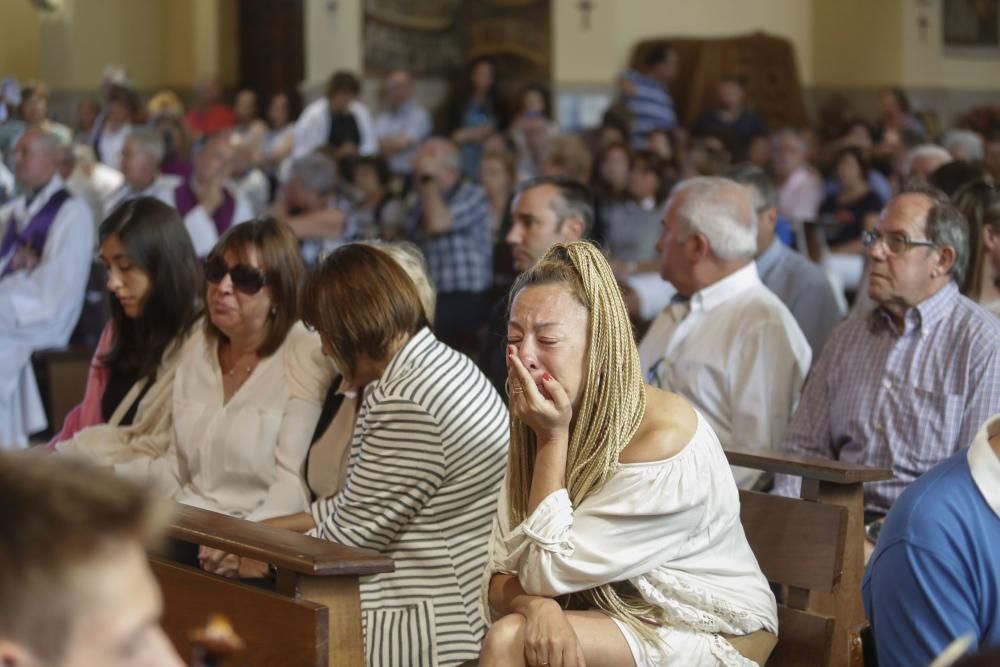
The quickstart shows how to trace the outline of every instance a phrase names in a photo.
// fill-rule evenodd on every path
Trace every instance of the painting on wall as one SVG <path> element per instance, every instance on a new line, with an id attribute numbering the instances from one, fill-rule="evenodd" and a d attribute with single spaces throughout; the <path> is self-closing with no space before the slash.
<path id="1" fill-rule="evenodd" d="M 367 76 L 378 76 L 394 68 L 406 68 L 419 77 L 450 77 L 462 69 L 467 62 L 477 57 L 488 56 L 496 61 L 501 78 L 509 75 L 522 80 L 549 81 L 551 68 L 550 27 L 552 0 L 364 0 L 364 61 Z"/>
<path id="2" fill-rule="evenodd" d="M 944 47 L 951 49 L 1000 50 L 1000 0 L 942 0 L 942 30 Z"/>

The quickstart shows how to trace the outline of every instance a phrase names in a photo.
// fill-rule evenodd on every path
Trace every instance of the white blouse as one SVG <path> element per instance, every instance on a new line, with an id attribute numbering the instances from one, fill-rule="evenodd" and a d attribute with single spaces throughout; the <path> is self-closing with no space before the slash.
<path id="1" fill-rule="evenodd" d="M 525 521 L 512 529 L 507 520 L 506 484 L 502 492 L 490 542 L 490 555 L 480 595 L 486 617 L 495 616 L 488 602 L 489 583 L 494 573 L 516 574 L 526 594 L 553 597 L 627 579 L 645 599 L 661 608 L 668 626 L 695 632 L 743 635 L 763 629 L 777 633 L 776 602 L 751 550 L 741 524 L 738 491 L 720 443 L 700 412 L 696 433 L 683 451 L 666 460 L 620 465 L 599 490 L 574 508 L 565 488 L 548 495 Z"/>
<path id="2" fill-rule="evenodd" d="M 217 342 L 206 340 L 202 329 L 197 332 L 186 357 L 179 364 L 173 388 L 173 409 L 180 485 L 175 499 L 182 503 L 254 521 L 306 511 L 308 503 L 299 474 L 321 409 L 321 402 L 333 376 L 332 367 L 323 360 L 319 336 L 298 323 L 293 326 L 281 348 L 258 364 L 246 381 L 224 405 L 223 379 L 217 356 Z"/>

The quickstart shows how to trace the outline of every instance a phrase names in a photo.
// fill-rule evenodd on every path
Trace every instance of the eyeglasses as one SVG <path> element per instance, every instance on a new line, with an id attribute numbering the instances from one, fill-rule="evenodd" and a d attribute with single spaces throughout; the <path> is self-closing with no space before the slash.
<path id="1" fill-rule="evenodd" d="M 895 255 L 901 254 L 913 246 L 937 247 L 935 243 L 924 240 L 914 240 L 902 233 L 892 233 L 887 235 L 883 235 L 874 231 L 864 230 L 861 236 L 863 244 L 866 249 L 872 248 L 875 244 L 880 243 L 884 244 L 889 253 Z"/>
<path id="2" fill-rule="evenodd" d="M 216 257 L 205 264 L 205 277 L 208 282 L 216 284 L 221 282 L 225 276 L 229 275 L 234 289 L 248 295 L 253 295 L 260 291 L 267 283 L 266 279 L 263 273 L 257 269 L 239 264 L 232 267 L 228 267 L 223 257 Z"/>

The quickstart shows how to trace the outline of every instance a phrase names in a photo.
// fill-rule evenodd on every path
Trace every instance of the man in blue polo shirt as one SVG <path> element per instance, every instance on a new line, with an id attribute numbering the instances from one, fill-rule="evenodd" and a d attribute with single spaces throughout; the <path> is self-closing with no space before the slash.
<path id="1" fill-rule="evenodd" d="M 863 581 L 864 605 L 874 633 L 880 667 L 928 665 L 955 639 L 969 633 L 973 638 L 971 652 L 1000 644 L 1000 414 L 990 419 L 967 450 L 960 451 L 916 480 L 896 501 L 883 526 Z"/>

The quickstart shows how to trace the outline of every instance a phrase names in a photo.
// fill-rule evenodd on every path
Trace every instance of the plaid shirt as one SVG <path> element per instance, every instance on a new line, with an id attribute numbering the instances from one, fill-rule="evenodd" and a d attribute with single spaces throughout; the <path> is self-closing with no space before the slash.
<path id="1" fill-rule="evenodd" d="M 492 286 L 492 247 L 488 201 L 482 189 L 478 186 L 461 180 L 458 185 L 444 195 L 453 221 L 452 229 L 442 234 L 432 235 L 426 233 L 419 227 L 424 208 L 418 203 L 409 220 L 414 240 L 422 250 L 427 262 L 429 275 L 436 290 L 440 293 L 467 291 L 472 292 L 483 292 Z"/>
<path id="2" fill-rule="evenodd" d="M 979 427 L 1000 410 L 1000 321 L 960 293 L 955 284 L 951 283 L 905 314 L 904 332 L 900 333 L 882 308 L 848 319 L 834 331 L 807 380 L 802 399 L 786 431 L 781 448 L 789 454 L 819 457 L 892 469 L 895 479 L 865 484 L 865 510 L 885 514 L 908 484 L 955 452 L 970 445 Z M 798 496 L 800 478 L 778 475 L 774 491 L 781 495 Z"/>

